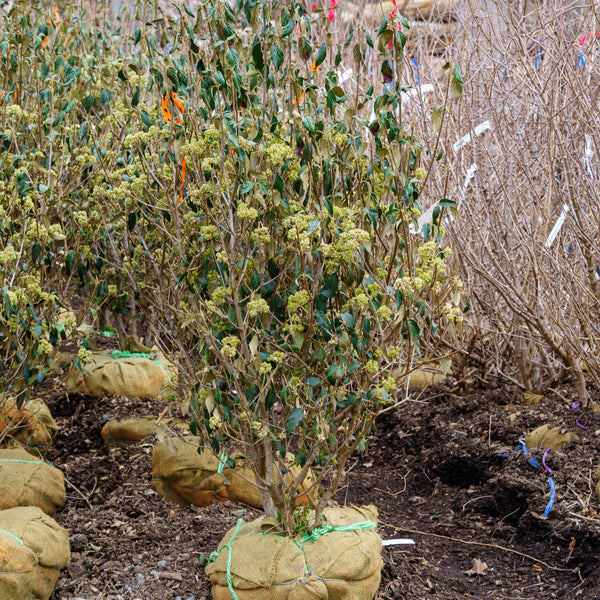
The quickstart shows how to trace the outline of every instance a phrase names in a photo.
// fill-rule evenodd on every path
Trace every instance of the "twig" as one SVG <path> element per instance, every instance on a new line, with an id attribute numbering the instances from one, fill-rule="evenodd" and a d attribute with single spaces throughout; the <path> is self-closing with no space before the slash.
<path id="1" fill-rule="evenodd" d="M 591 521 L 599 525 L 600 525 L 600 519 L 596 518 L 587 517 L 583 515 L 568 511 L 568 515 L 569 514 L 578 519 L 582 519 L 586 520 Z"/>
<path id="2" fill-rule="evenodd" d="M 404 486 L 402 490 L 395 492 L 390 492 L 386 490 L 383 490 L 379 488 L 374 488 L 374 490 L 387 494 L 393 497 L 395 497 L 402 493 L 404 493 L 406 490 L 407 485 L 406 480 L 407 477 L 411 471 L 411 469 L 410 468 L 404 476 L 403 475 Z"/>
<path id="3" fill-rule="evenodd" d="M 67 484 L 76 492 L 77 492 L 86 503 L 90 510 L 94 510 L 88 498 L 72 483 L 65 477 L 64 479 Z"/>
<path id="4" fill-rule="evenodd" d="M 494 496 L 491 495 L 486 495 L 474 498 L 473 498 L 464 503 L 462 507 L 462 512 L 464 512 L 466 506 L 472 502 L 486 498 L 490 498 Z"/>
<path id="5" fill-rule="evenodd" d="M 532 556 L 507 547 L 501 546 L 497 544 L 460 539 L 450 536 L 416 530 L 402 527 L 398 527 L 384 522 L 380 520 L 379 522 L 383 525 L 391 528 L 397 531 L 403 531 L 413 534 L 430 536 L 449 540 L 468 545 L 474 545 L 491 548 L 504 551 L 518 555 L 543 565 L 550 569 L 566 572 L 577 573 L 583 583 L 583 579 L 579 568 L 571 569 L 562 568 L 553 566 L 542 560 Z"/>
<path id="6" fill-rule="evenodd" d="M 156 425 L 158 425 L 162 420 L 165 416 L 168 410 L 169 406 L 167 404 L 155 422 Z"/>

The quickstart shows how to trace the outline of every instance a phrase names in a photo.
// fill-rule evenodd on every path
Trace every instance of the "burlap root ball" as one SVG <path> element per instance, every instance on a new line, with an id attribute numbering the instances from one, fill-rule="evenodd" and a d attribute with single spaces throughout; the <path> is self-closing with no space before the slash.
<path id="1" fill-rule="evenodd" d="M 218 473 L 220 463 L 219 458 L 209 450 L 198 451 L 202 441 L 197 437 L 187 436 L 180 438 L 169 438 L 156 445 L 153 451 L 152 461 L 153 477 L 152 483 L 157 493 L 169 500 L 182 506 L 207 506 L 218 500 L 229 500 L 241 502 L 257 508 L 263 508 L 253 471 L 246 465 L 245 457 L 240 453 L 234 453 L 229 457 L 235 461 L 235 468 L 224 467 L 221 474 Z M 298 491 L 311 490 L 301 496 L 300 502 L 306 504 L 314 492 L 311 488 L 313 475 L 309 473 Z M 299 469 L 293 466 L 285 477 L 287 483 L 292 483 Z"/>
<path id="2" fill-rule="evenodd" d="M 0 511 L 0 598 L 8 600 L 48 600 L 56 584 L 60 571 L 67 563 L 70 557 L 70 550 L 67 531 L 59 526 L 56 522 L 37 507 L 20 507 Z"/>
<path id="3" fill-rule="evenodd" d="M 211 583 L 214 600 L 230 600 L 232 595 L 228 578 L 234 591 L 240 600 L 372 600 L 379 586 L 382 566 L 381 549 L 381 538 L 375 531 L 377 512 L 374 506 L 357 508 L 330 508 L 323 511 L 327 526 L 322 534 L 317 529 L 314 541 L 287 537 L 277 533 L 275 520 L 263 517 L 228 532 L 219 547 L 217 557 L 206 566 L 206 573 Z"/>
<path id="4" fill-rule="evenodd" d="M 108 351 L 95 351 L 90 353 L 90 360 L 78 369 L 70 369 L 65 379 L 65 386 L 69 392 L 87 394 L 98 397 L 109 396 L 122 396 L 138 398 L 152 398 L 167 399 L 177 386 L 177 369 L 156 346 L 150 352 Z M 75 357 L 68 355 L 57 355 L 51 368 L 58 373 L 66 365 L 73 363 Z"/>
<path id="5" fill-rule="evenodd" d="M 24 447 L 29 452 L 37 456 L 41 456 L 49 449 L 58 430 L 57 426 L 46 404 L 40 399 L 32 399 L 19 409 L 14 398 L 2 398 L 0 402 L 0 433 L 6 432 L 2 448 Z"/>
<path id="6" fill-rule="evenodd" d="M 65 502 L 64 476 L 62 472 L 41 460 L 37 459 L 22 448 L 0 450 L 0 510 L 23 506 L 36 506 L 49 515 L 54 514 Z"/>

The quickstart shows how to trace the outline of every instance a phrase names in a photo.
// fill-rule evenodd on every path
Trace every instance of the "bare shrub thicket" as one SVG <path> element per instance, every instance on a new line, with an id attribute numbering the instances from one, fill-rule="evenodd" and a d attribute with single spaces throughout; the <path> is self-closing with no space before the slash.
<path id="1" fill-rule="evenodd" d="M 430 187 L 459 201 L 458 216 L 448 225 L 453 241 L 455 264 L 473 301 L 468 328 L 472 343 L 469 354 L 489 373 L 517 383 L 523 390 L 540 390 L 571 376 L 576 381 L 581 402 L 587 404 L 586 379 L 600 383 L 599 254 L 599 179 L 600 101 L 598 16 L 593 5 L 585 3 L 477 1 L 467 0 L 460 10 L 455 42 L 444 51 L 461 65 L 465 87 L 461 100 L 446 111 L 438 142 L 446 154 L 430 173 Z M 426 121 L 432 107 L 423 111 L 421 123 L 430 140 L 437 135 Z M 461 147 L 456 142 L 470 132 L 472 139 Z M 563 218 L 564 222 L 553 240 L 552 231 Z M 467 338 L 460 350 L 464 356 L 469 345 Z M 422 62 L 427 56 L 426 47 L 419 58 Z"/>

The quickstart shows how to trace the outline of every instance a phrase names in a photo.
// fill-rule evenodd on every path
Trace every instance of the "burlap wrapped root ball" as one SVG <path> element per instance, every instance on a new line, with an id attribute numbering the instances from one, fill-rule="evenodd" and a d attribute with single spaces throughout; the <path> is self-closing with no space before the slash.
<path id="1" fill-rule="evenodd" d="M 146 416 L 142 417 L 134 417 L 117 421 L 108 421 L 102 428 L 101 435 L 105 444 L 110 446 L 119 445 L 130 445 L 141 441 L 150 434 L 156 433 L 158 416 Z M 173 418 L 164 418 L 161 422 L 165 425 L 170 427 L 175 426 L 182 430 L 189 430 L 188 424 Z"/>
<path id="2" fill-rule="evenodd" d="M 2 447 L 14 447 L 19 446 L 23 447 L 31 453 L 37 455 L 42 455 L 49 449 L 58 430 L 57 426 L 46 404 L 40 399 L 32 399 L 19 409 L 14 399 L 10 398 L 0 399 L 0 434 L 6 431 Z"/>
<path id="3" fill-rule="evenodd" d="M 70 557 L 70 550 L 67 531 L 59 526 L 54 520 L 36 507 L 20 507 L 0 511 L 0 599 L 5 600 L 48 600 L 54 588 L 61 569 L 66 565 Z"/>
<path id="4" fill-rule="evenodd" d="M 49 515 L 54 514 L 65 502 L 64 476 L 62 472 L 41 460 L 37 459 L 23 449 L 0 449 L 0 510 L 21 506 L 36 506 Z"/>
<path id="5" fill-rule="evenodd" d="M 177 385 L 177 369 L 155 345 L 147 352 L 131 352 L 127 350 L 101 351 L 90 352 L 90 359 L 78 369 L 71 369 L 65 380 L 65 386 L 69 392 L 87 394 L 98 397 L 109 396 L 122 396 L 138 398 L 152 398 L 167 399 Z M 59 355 L 52 364 L 53 370 L 59 370 L 62 366 L 73 362 L 73 356 Z"/>
<path id="6" fill-rule="evenodd" d="M 182 506 L 196 505 L 200 507 L 207 506 L 218 500 L 229 500 L 241 502 L 257 508 L 262 508 L 259 490 L 255 484 L 254 474 L 241 453 L 234 453 L 229 458 L 235 461 L 235 467 L 222 466 L 218 457 L 209 450 L 197 451 L 201 445 L 201 439 L 192 435 L 180 438 L 168 438 L 154 447 L 152 458 L 153 479 L 152 483 L 156 491 L 166 499 Z M 309 472 L 298 492 L 307 492 L 300 497 L 300 503 L 306 504 L 313 493 L 312 484 L 312 473 Z M 292 467 L 285 477 L 286 483 L 291 484 L 299 471 L 299 467 Z"/>
<path id="7" fill-rule="evenodd" d="M 377 517 L 376 507 L 329 508 L 324 511 L 325 526 L 314 531 L 312 536 L 289 538 L 277 532 L 275 519 L 264 517 L 229 530 L 207 567 L 206 573 L 211 583 L 214 600 L 231 600 L 234 591 L 240 600 L 372 600 L 379 586 L 382 566 L 381 539 L 375 530 Z"/>

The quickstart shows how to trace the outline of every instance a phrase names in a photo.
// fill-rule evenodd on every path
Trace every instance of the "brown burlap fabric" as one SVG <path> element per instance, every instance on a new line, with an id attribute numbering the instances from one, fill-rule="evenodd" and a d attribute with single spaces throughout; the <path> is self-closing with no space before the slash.
<path id="1" fill-rule="evenodd" d="M 221 474 L 218 473 L 220 462 L 215 454 L 207 450 L 198 452 L 201 442 L 199 438 L 190 436 L 179 438 L 169 438 L 155 446 L 152 458 L 153 477 L 152 484 L 159 494 L 169 500 L 183 506 L 193 504 L 197 506 L 207 506 L 218 500 L 229 500 L 242 502 L 257 508 L 262 508 L 259 491 L 255 484 L 254 472 L 246 465 L 245 457 L 239 453 L 232 454 L 229 458 L 235 461 L 235 468 L 224 467 Z M 300 490 L 308 490 L 313 482 L 310 473 Z M 289 484 L 293 481 L 298 470 L 293 468 L 286 478 Z M 304 503 L 309 502 L 306 494 L 300 499 Z"/>
<path id="2" fill-rule="evenodd" d="M 50 447 L 58 429 L 56 424 L 46 404 L 40 399 L 33 399 L 29 401 L 19 410 L 14 399 L 7 398 L 0 401 L 0 433 L 6 430 L 6 436 L 2 447 L 14 447 L 18 444 L 33 454 L 42 456 Z"/>
<path id="3" fill-rule="evenodd" d="M 53 514 L 65 503 L 65 496 L 64 477 L 61 471 L 42 461 L 37 459 L 23 449 L 6 449 L 0 451 L 0 510 L 21 506 L 37 506 L 48 514 Z"/>
<path id="4" fill-rule="evenodd" d="M 0 599 L 5 600 L 48 600 L 58 579 L 60 569 L 64 568 L 70 557 L 70 551 L 67 531 L 59 526 L 56 522 L 37 507 L 20 507 L 0 511 Z"/>
<path id="5" fill-rule="evenodd" d="M 19 430 L 12 436 L 24 446 L 26 450 L 36 454 L 40 452 L 43 456 L 50 447 L 58 431 L 57 425 L 51 414 L 50 410 L 43 400 L 37 398 L 29 401 L 25 404 L 24 408 L 32 414 L 35 421 L 35 427 L 29 431 L 25 430 Z"/>
<path id="6" fill-rule="evenodd" d="M 102 437 L 106 445 L 127 445 L 141 441 L 148 435 L 156 432 L 158 416 L 144 416 L 131 418 L 118 421 L 108 421 L 104 426 L 101 432 Z M 189 426 L 185 423 L 172 418 L 164 418 L 161 422 L 167 426 L 176 426 L 180 429 L 185 430 L 189 430 Z"/>
<path id="7" fill-rule="evenodd" d="M 382 565 L 381 550 L 381 539 L 374 529 L 377 517 L 376 507 L 348 508 L 329 508 L 324 511 L 324 517 L 331 530 L 317 531 L 314 540 L 294 539 L 277 534 L 275 519 L 263 517 L 228 532 L 219 547 L 217 557 L 206 566 L 206 573 L 212 584 L 212 591 L 214 600 L 230 600 L 232 596 L 228 580 L 228 570 L 232 587 L 240 600 L 372 600 L 379 586 Z M 228 569 L 229 554 L 231 554 L 231 563 Z"/>

